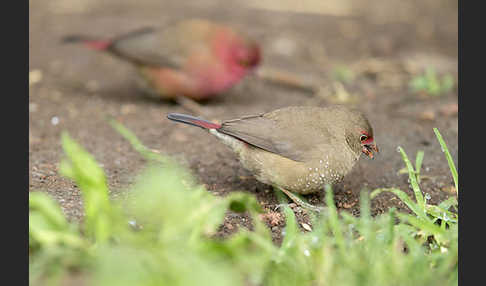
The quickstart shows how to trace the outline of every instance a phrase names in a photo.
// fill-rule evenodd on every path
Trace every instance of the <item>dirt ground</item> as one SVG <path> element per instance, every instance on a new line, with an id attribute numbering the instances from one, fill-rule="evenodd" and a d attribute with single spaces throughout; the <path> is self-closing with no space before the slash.
<path id="1" fill-rule="evenodd" d="M 241 166 L 232 152 L 214 138 L 199 129 L 170 122 L 165 118 L 168 112 L 188 112 L 176 104 L 150 99 L 136 90 L 131 66 L 112 57 L 76 46 L 59 44 L 62 35 L 77 33 L 111 36 L 144 26 L 162 26 L 166 23 L 185 18 L 201 17 L 228 22 L 245 29 L 262 44 L 265 66 L 280 68 L 317 81 L 324 88 L 316 97 L 303 91 L 273 84 L 252 75 L 226 93 L 205 105 L 210 114 L 209 119 L 219 121 L 267 111 L 290 105 L 325 105 L 339 103 L 358 107 L 366 113 L 372 124 L 380 152 L 373 161 L 363 156 L 343 182 L 334 186 L 336 204 L 339 209 L 359 214 L 359 192 L 363 189 L 372 190 L 378 187 L 397 187 L 412 194 L 407 181 L 408 175 L 397 173 L 404 165 L 396 146 L 402 146 L 413 161 L 418 150 L 425 150 L 423 174 L 430 178 L 421 183 L 424 192 L 430 195 L 433 204 L 448 197 L 453 184 L 446 160 L 432 130 L 437 126 L 447 143 L 456 165 L 458 151 L 457 86 L 449 93 L 439 96 L 429 96 L 411 93 L 408 84 L 411 78 L 428 66 L 434 67 L 439 74 L 451 74 L 457 80 L 457 1 L 398 1 L 382 0 L 360 1 L 308 1 L 308 5 L 296 4 L 292 1 L 190 1 L 128 0 L 94 1 L 43 0 L 29 2 L 29 70 L 29 191 L 43 191 L 49 193 L 61 204 L 66 215 L 71 219 L 82 219 L 83 211 L 79 190 L 73 182 L 60 176 L 57 167 L 62 155 L 59 136 L 64 129 L 90 151 L 105 169 L 114 199 L 124 197 L 124 190 L 146 162 L 105 122 L 108 115 L 114 117 L 133 131 L 148 147 L 175 156 L 214 194 L 220 196 L 239 190 L 254 194 L 267 212 L 265 218 L 277 242 L 284 224 L 282 218 L 274 212 L 276 198 L 270 187 L 258 182 Z M 405 211 L 405 206 L 393 195 L 383 194 L 372 201 L 373 214 L 382 213 L 392 206 Z M 250 225 L 247 217 L 229 212 L 219 234 L 224 236 L 235 231 L 238 225 Z M 337 66 L 346 66 L 354 72 L 356 78 L 350 83 L 339 87 L 331 74 Z M 322 205 L 325 197 L 323 193 L 305 196 L 313 204 Z M 294 206 L 299 221 L 308 223 L 308 213 Z"/>

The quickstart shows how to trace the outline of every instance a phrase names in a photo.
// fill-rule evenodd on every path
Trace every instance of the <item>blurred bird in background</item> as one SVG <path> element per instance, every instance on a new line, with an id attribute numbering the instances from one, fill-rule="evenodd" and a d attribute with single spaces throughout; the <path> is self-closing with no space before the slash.
<path id="1" fill-rule="evenodd" d="M 81 43 L 91 49 L 108 53 L 132 64 L 138 72 L 138 86 L 146 93 L 155 97 L 176 101 L 188 110 L 198 114 L 204 113 L 198 102 L 205 100 L 218 95 L 228 90 L 261 65 L 262 59 L 262 53 L 260 45 L 253 39 L 241 31 L 227 25 L 203 19 L 191 19 L 180 21 L 162 28 L 146 27 L 110 38 L 100 38 L 84 35 L 70 35 L 63 37 L 63 43 Z M 314 86 L 307 83 L 297 75 L 267 67 L 254 74 L 259 78 L 279 84 L 299 88 L 313 92 Z"/>
<path id="2" fill-rule="evenodd" d="M 258 43 L 240 31 L 223 24 L 201 19 L 192 19 L 178 22 L 160 29 L 147 27 L 107 39 L 81 35 L 70 35 L 63 38 L 64 43 L 81 43 L 90 49 L 106 52 L 130 63 L 135 67 L 139 75 L 138 84 L 146 93 L 156 97 L 175 100 L 192 111 L 198 111 L 198 105 L 196 101 L 204 100 L 224 92 L 239 82 L 261 63 L 261 53 Z"/>

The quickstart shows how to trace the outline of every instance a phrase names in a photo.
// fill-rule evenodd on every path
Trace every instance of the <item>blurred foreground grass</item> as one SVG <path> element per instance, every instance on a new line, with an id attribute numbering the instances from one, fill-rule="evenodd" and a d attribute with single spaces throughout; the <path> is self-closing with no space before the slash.
<path id="1" fill-rule="evenodd" d="M 418 185 L 417 175 L 405 152 L 400 148 L 415 196 L 415 202 L 403 191 L 396 189 L 379 189 L 371 193 L 372 197 L 386 191 L 394 193 L 412 210 L 412 214 L 399 213 L 391 208 L 388 213 L 371 218 L 368 192 L 361 192 L 361 217 L 355 217 L 344 211 L 337 213 L 330 186 L 326 187 L 326 211 L 312 218 L 313 231 L 304 233 L 299 230 L 294 214 L 288 206 L 283 208 L 286 220 L 281 247 L 272 242 L 270 231 L 257 216 L 261 210 L 256 199 L 248 194 L 236 192 L 223 198 L 214 196 L 197 184 L 188 172 L 167 157 L 151 152 L 128 130 L 116 122 L 110 122 L 148 161 L 147 167 L 138 177 L 131 191 L 133 198 L 129 203 L 109 200 L 105 174 L 92 156 L 66 134 L 62 134 L 62 145 L 66 155 L 60 166 L 60 172 L 75 181 L 82 191 L 85 213 L 84 222 L 68 223 L 58 204 L 43 192 L 31 192 L 29 196 L 29 273 L 31 285 L 69 285 L 74 276 L 83 285 L 345 285 L 457 285 L 458 245 L 457 201 L 454 196 L 437 206 L 427 204 Z M 228 210 L 248 213 L 252 219 L 253 230 L 242 229 L 225 239 L 214 237 Z M 434 130 L 446 155 L 451 157 L 438 131 Z M 457 188 L 457 171 L 452 163 L 451 170 Z"/>

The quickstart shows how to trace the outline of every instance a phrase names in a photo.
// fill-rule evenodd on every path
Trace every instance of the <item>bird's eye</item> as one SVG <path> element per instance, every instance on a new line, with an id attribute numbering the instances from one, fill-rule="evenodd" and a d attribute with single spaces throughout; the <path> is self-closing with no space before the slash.
<path id="1" fill-rule="evenodd" d="M 368 139 L 369 138 L 365 135 L 363 133 L 360 137 L 360 141 L 364 141 Z"/>

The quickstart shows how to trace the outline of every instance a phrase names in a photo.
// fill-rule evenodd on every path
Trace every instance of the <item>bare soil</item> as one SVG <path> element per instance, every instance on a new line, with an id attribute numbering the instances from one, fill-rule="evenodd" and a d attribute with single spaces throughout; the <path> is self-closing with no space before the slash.
<path id="1" fill-rule="evenodd" d="M 424 150 L 423 175 L 428 176 L 421 183 L 422 191 L 430 195 L 432 203 L 438 203 L 451 195 L 452 180 L 446 160 L 431 128 L 437 127 L 442 134 L 456 163 L 458 150 L 457 88 L 438 97 L 411 93 L 408 85 L 411 78 L 428 66 L 433 66 L 439 74 L 451 74 L 457 80 L 457 1 L 396 1 L 384 0 L 362 1 L 326 1 L 326 5 L 316 2 L 300 12 L 282 10 L 293 1 L 266 1 L 275 4 L 263 6 L 256 1 L 241 2 L 215 1 L 162 1 L 154 0 L 132 1 L 124 0 L 75 2 L 64 0 L 29 1 L 30 24 L 29 39 L 30 79 L 29 88 L 29 191 L 46 191 L 59 202 L 69 219 L 82 219 L 83 209 L 79 190 L 73 182 L 59 175 L 57 167 L 63 153 L 60 144 L 60 134 L 64 129 L 94 155 L 106 171 L 113 199 L 122 198 L 135 175 L 146 163 L 106 121 L 106 116 L 112 116 L 129 128 L 149 147 L 176 157 L 215 195 L 222 196 L 234 191 L 244 191 L 255 195 L 267 212 L 263 216 L 278 243 L 284 224 L 282 215 L 274 211 L 277 201 L 271 188 L 256 181 L 239 163 L 235 155 L 220 142 L 199 129 L 170 122 L 165 118 L 168 112 L 188 112 L 176 104 L 147 98 L 136 89 L 131 66 L 114 58 L 76 46 L 59 44 L 63 35 L 77 33 L 111 36 L 144 26 L 162 26 L 167 23 L 185 18 L 202 17 L 228 22 L 244 29 L 261 42 L 264 54 L 264 66 L 280 68 L 318 82 L 323 88 L 317 97 L 303 91 L 270 83 L 252 75 L 226 93 L 205 104 L 210 119 L 220 121 L 292 105 L 325 105 L 339 103 L 358 107 L 366 113 L 372 123 L 380 152 L 374 160 L 363 157 L 344 181 L 333 187 L 337 208 L 359 215 L 359 192 L 380 187 L 398 187 L 412 195 L 406 175 L 397 172 L 405 166 L 396 147 L 402 146 L 413 162 L 417 150 Z M 407 212 L 407 207 L 392 195 L 383 194 L 372 201 L 372 212 L 376 215 L 393 206 Z M 219 232 L 223 237 L 237 230 L 238 226 L 250 226 L 249 217 L 229 212 Z M 347 93 L 339 93 L 340 87 L 332 76 L 334 68 L 345 65 L 355 73 L 355 79 L 342 86 Z M 324 193 L 305 196 L 311 204 L 324 205 Z M 294 205 L 299 222 L 309 223 L 308 212 Z"/>

